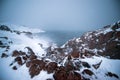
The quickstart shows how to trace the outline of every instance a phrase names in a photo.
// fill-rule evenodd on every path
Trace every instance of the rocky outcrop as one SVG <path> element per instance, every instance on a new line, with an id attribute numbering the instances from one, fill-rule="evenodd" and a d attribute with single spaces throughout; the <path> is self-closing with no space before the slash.
<path id="1" fill-rule="evenodd" d="M 110 72 L 106 73 L 106 75 L 112 77 L 119 78 L 118 75 L 117 75 L 113 73 Z"/>
<path id="2" fill-rule="evenodd" d="M 69 41 L 65 44 L 63 48 L 67 49 L 65 50 L 70 49 L 71 51 L 67 54 L 72 54 L 70 55 L 74 57 L 74 58 L 78 57 L 76 58 L 81 57 L 81 59 L 83 55 L 89 57 L 95 55 L 99 55 L 111 58 L 112 59 L 120 59 L 120 22 L 116 23 L 112 25 L 105 26 L 104 28 L 94 31 L 88 32 L 83 35 L 79 38 L 75 38 Z"/>
<path id="3" fill-rule="evenodd" d="M 19 67 L 16 66 L 18 65 L 14 65 L 17 61 L 17 63 L 20 67 L 21 66 L 25 64 L 27 65 L 25 66 L 29 68 L 29 73 L 31 77 L 32 78 L 36 76 L 40 73 L 41 70 L 43 70 L 47 71 L 48 74 L 53 73 L 55 74 L 53 76 L 55 80 L 83 80 L 81 75 L 78 73 L 73 70 L 75 70 L 74 61 L 70 61 L 66 62 L 65 66 L 58 66 L 57 62 L 52 62 L 48 61 L 45 59 L 41 59 L 37 58 L 37 57 L 34 53 L 30 47 L 27 47 L 28 51 L 28 53 L 27 53 L 20 51 L 16 51 L 18 50 L 13 51 L 12 57 L 13 56 L 14 58 L 15 56 L 14 61 L 9 65 L 14 67 L 12 67 L 13 70 L 17 70 Z"/>
<path id="4" fill-rule="evenodd" d="M 0 30 L 8 31 L 12 31 L 11 30 L 8 26 L 4 25 L 0 25 Z"/>
<path id="5" fill-rule="evenodd" d="M 82 73 L 85 74 L 90 75 L 91 76 L 95 74 L 90 70 L 86 69 L 85 70 L 84 69 Z"/>
<path id="6" fill-rule="evenodd" d="M 1 58 L 7 58 L 9 56 L 5 53 L 2 53 Z"/>

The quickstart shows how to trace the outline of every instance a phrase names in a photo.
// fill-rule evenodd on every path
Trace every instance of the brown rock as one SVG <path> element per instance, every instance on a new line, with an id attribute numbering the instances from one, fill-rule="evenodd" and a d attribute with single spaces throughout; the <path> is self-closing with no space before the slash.
<path id="1" fill-rule="evenodd" d="M 27 61 L 29 62 L 26 62 L 26 67 L 30 67 L 31 65 L 31 61 Z"/>
<path id="2" fill-rule="evenodd" d="M 66 80 L 67 78 L 67 72 L 64 70 L 57 70 L 54 74 L 53 76 L 55 80 Z"/>
<path id="3" fill-rule="evenodd" d="M 26 61 L 28 58 L 25 56 L 21 57 L 24 58 L 22 59 Z"/>
<path id="4" fill-rule="evenodd" d="M 38 75 L 43 68 L 44 70 L 45 64 L 46 63 L 42 60 L 33 60 L 26 64 L 26 66 L 31 68 L 29 68 L 29 72 L 30 74 L 32 79 L 35 75 Z"/>
<path id="5" fill-rule="evenodd" d="M 70 72 L 69 72 L 66 80 L 75 80 L 74 77 L 74 72 L 72 71 Z"/>
<path id="6" fill-rule="evenodd" d="M 19 51 L 20 55 L 25 55 L 26 53 L 22 51 Z"/>
<path id="7" fill-rule="evenodd" d="M 104 41 L 105 43 L 109 41 L 114 35 L 115 32 L 112 31 L 107 33 L 104 35 Z"/>
<path id="8" fill-rule="evenodd" d="M 41 68 L 36 64 L 35 64 L 31 65 L 31 67 L 29 68 L 29 72 L 31 76 L 32 79 L 34 76 L 39 74 L 41 70 Z"/>
<path id="9" fill-rule="evenodd" d="M 17 57 L 21 55 L 25 55 L 26 53 L 22 51 L 14 50 L 12 56 L 13 57 Z"/>
<path id="10" fill-rule="evenodd" d="M 93 40 L 89 40 L 88 45 L 90 49 L 94 49 L 96 46 L 96 38 L 91 39 Z"/>
<path id="11" fill-rule="evenodd" d="M 34 54 L 31 54 L 30 56 L 30 60 L 36 59 L 38 57 Z"/>
<path id="12" fill-rule="evenodd" d="M 120 41 L 120 31 L 119 31 L 115 33 L 115 38 L 118 38 Z"/>
<path id="13" fill-rule="evenodd" d="M 110 56 L 110 58 L 115 59 L 120 59 L 120 53 L 119 55 L 120 51 L 120 45 L 116 45 L 119 43 L 116 41 L 111 41 L 107 44 L 106 45 L 106 50 L 104 55 L 106 56 Z"/>
<path id="14" fill-rule="evenodd" d="M 94 74 L 91 70 L 85 69 L 85 71 L 84 69 L 82 73 L 84 74 L 85 73 L 91 76 Z"/>
<path id="15" fill-rule="evenodd" d="M 67 64 L 65 67 L 66 71 L 68 72 L 74 70 L 74 66 L 71 64 Z"/>
<path id="16" fill-rule="evenodd" d="M 66 70 L 64 66 L 60 66 L 58 70 L 66 71 Z"/>
<path id="17" fill-rule="evenodd" d="M 99 45 L 100 45 L 106 42 L 104 42 L 104 38 L 105 38 L 103 33 L 102 33 L 98 35 Z"/>
<path id="18" fill-rule="evenodd" d="M 17 57 L 15 58 L 15 62 L 16 62 L 20 65 L 24 64 L 22 62 L 22 61 L 21 57 Z"/>
<path id="19" fill-rule="evenodd" d="M 20 55 L 20 53 L 16 50 L 14 50 L 12 56 L 12 57 L 16 57 Z"/>
<path id="20" fill-rule="evenodd" d="M 57 66 L 57 63 L 53 62 L 51 62 L 47 64 L 45 68 L 45 71 L 46 69 L 48 73 L 52 73 L 56 70 Z"/>
<path id="21" fill-rule="evenodd" d="M 75 72 L 69 72 L 69 73 L 66 80 L 82 80 L 81 77 L 81 75 L 79 73 Z"/>
<path id="22" fill-rule="evenodd" d="M 71 54 L 72 57 L 75 58 L 79 58 L 80 57 L 80 53 L 76 51 L 73 51 Z"/>

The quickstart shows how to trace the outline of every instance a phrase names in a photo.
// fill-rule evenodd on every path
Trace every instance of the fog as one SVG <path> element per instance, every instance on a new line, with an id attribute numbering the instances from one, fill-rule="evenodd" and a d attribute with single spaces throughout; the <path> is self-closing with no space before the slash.
<path id="1" fill-rule="evenodd" d="M 120 20 L 120 0 L 0 0 L 0 23 L 9 23 L 14 24 L 27 26 L 32 27 L 36 27 L 40 28 L 44 30 L 88 30 L 94 30 L 99 28 L 108 24 L 111 24 Z"/>

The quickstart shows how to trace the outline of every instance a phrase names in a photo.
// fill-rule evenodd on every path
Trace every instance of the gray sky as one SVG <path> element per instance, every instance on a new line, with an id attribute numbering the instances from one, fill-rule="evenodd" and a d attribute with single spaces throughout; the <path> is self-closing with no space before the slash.
<path id="1" fill-rule="evenodd" d="M 94 30 L 105 25 L 113 23 L 119 20 L 120 20 L 120 0 L 0 0 L 0 22 L 4 23 L 5 22 L 19 25 L 23 25 L 33 27 L 40 27 L 41 29 L 48 30 L 88 30 Z"/>

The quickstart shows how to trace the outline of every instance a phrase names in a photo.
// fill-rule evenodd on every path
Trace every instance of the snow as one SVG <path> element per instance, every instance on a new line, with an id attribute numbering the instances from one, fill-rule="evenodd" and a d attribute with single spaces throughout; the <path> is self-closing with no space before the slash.
<path id="1" fill-rule="evenodd" d="M 38 38 L 40 37 L 35 36 L 32 38 L 29 37 L 24 34 L 17 35 L 16 33 L 13 33 L 0 31 L 0 35 L 1 33 L 2 37 L 4 36 L 8 36 L 8 40 L 13 42 L 13 44 L 11 44 L 10 48 L 11 48 L 9 52 L 9 53 L 13 53 L 11 52 L 16 49 L 19 50 L 23 50 L 24 52 L 25 47 L 29 47 L 32 48 L 35 53 L 39 54 L 40 57 L 41 55 L 41 53 L 45 53 L 43 49 L 40 47 L 39 42 L 40 44 L 41 42 L 46 49 L 49 45 L 49 41 L 48 41 L 44 39 Z M 2 40 L 6 43 L 7 40 Z"/>
<path id="2" fill-rule="evenodd" d="M 107 29 L 103 28 L 105 29 L 100 29 L 96 30 L 96 31 L 95 35 L 98 36 L 100 34 L 104 34 L 104 35 L 109 32 L 114 31 L 110 28 L 105 28 Z"/>
<path id="3" fill-rule="evenodd" d="M 115 29 L 118 31 L 120 31 L 120 28 L 117 28 L 119 29 Z"/>
<path id="4" fill-rule="evenodd" d="M 97 54 L 98 49 L 94 48 L 96 49 L 93 49 L 93 52 Z"/>
<path id="5" fill-rule="evenodd" d="M 81 46 L 85 47 L 87 44 L 81 44 Z"/>
<path id="6" fill-rule="evenodd" d="M 24 47 L 28 47 L 32 48 L 32 49 L 35 53 L 37 56 L 42 57 L 42 54 L 46 54 L 45 50 L 44 49 L 40 47 L 39 43 L 41 43 L 45 49 L 46 48 L 48 47 L 50 43 L 49 44 L 49 40 L 39 37 L 34 35 L 34 37 L 32 34 L 32 38 L 30 37 L 29 37 L 23 33 L 22 33 L 19 35 L 15 33 L 12 33 L 8 31 L 4 31 L 0 30 L 0 37 L 8 37 L 8 39 L 0 38 L 0 39 L 5 45 L 9 45 L 10 47 L 10 48 L 7 53 L 9 55 L 11 55 L 14 50 L 21 50 L 25 52 L 27 52 L 27 49 Z M 27 65 L 19 66 L 17 64 L 18 70 L 15 70 L 17 71 L 10 69 L 13 68 L 8 65 L 15 59 L 11 57 L 7 57 L 9 58 L 0 58 L 0 80 L 18 80 L 16 79 L 23 80 L 46 80 L 47 77 L 48 78 L 52 78 L 52 75 L 54 74 L 49 74 L 48 76 L 47 72 L 43 71 L 41 71 L 40 75 L 39 75 L 33 79 L 30 78 L 29 72 L 27 67 L 25 66 Z M 21 27 L 15 26 L 10 28 L 13 28 L 14 30 L 16 29 L 18 31 L 22 32 L 22 30 L 25 31 L 29 31 L 33 33 L 33 32 L 35 33 L 37 29 L 32 29 L 32 28 L 30 29 L 25 27 Z M 5 53 L 5 48 L 1 48 L 0 51 L 0 56 L 4 51 Z M 9 40 L 10 41 L 14 42 L 11 44 L 9 44 Z M 39 31 L 37 32 L 41 32 L 43 31 Z M 43 76 L 46 76 L 46 78 L 45 77 Z"/>
<path id="7" fill-rule="evenodd" d="M 96 42 L 99 42 L 99 39 L 96 39 Z"/>
<path id="8" fill-rule="evenodd" d="M 14 30 L 24 32 L 22 31 L 27 32 L 35 33 L 46 32 L 44 30 L 37 28 L 33 28 L 29 26 L 29 27 L 17 25 L 6 23 L 0 23 L 0 25 L 5 25 L 9 26 L 11 30 Z"/>
<path id="9" fill-rule="evenodd" d="M 18 30 L 28 32 L 37 33 L 44 32 L 46 32 L 38 28 L 30 28 L 22 26 L 17 29 Z"/>
<path id="10" fill-rule="evenodd" d="M 111 28 L 107 28 L 106 31 L 105 29 L 103 33 L 105 34 L 112 31 L 112 29 Z"/>
<path id="11" fill-rule="evenodd" d="M 79 38 L 77 38 L 76 41 L 78 43 L 83 41 Z"/>
<path id="12" fill-rule="evenodd" d="M 11 63 L 13 59 L 12 57 L 8 57 L 10 58 L 6 58 L 0 59 L 0 67 L 1 65 L 0 69 L 0 73 L 1 77 L 0 75 L 0 80 L 40 80 L 53 79 L 53 73 L 49 74 L 48 75 L 47 71 L 44 71 L 42 70 L 39 75 L 35 76 L 34 78 L 30 78 L 29 72 L 27 67 L 25 66 L 27 65 L 20 66 L 18 70 L 12 70 L 10 66 L 9 67 L 9 63 Z"/>
<path id="13" fill-rule="evenodd" d="M 28 72 L 28 68 L 24 65 L 20 67 L 19 68 L 19 69 L 15 71 L 11 69 L 12 68 L 8 65 L 13 61 L 13 58 L 11 57 L 7 58 L 4 58 L 0 59 L 0 80 L 19 80 L 17 79 L 22 80 L 30 80 L 30 77 Z"/>
<path id="14" fill-rule="evenodd" d="M 118 37 L 117 39 L 116 37 L 115 41 L 119 41 Z"/>
<path id="15" fill-rule="evenodd" d="M 120 80 L 114 77 L 109 77 L 105 75 L 107 72 L 111 72 L 117 74 L 119 77 L 120 79 L 120 68 L 119 70 L 120 64 L 120 60 L 108 59 L 103 57 L 99 57 L 93 56 L 92 58 L 88 58 L 82 59 L 80 60 L 83 61 L 87 62 L 92 66 L 94 64 L 96 64 L 100 62 L 101 60 L 102 62 L 100 66 L 97 70 L 92 67 L 90 70 L 92 70 L 95 74 L 95 76 L 91 76 L 93 77 L 86 75 L 88 76 L 85 75 L 83 76 L 91 78 L 91 80 Z"/>
<path id="16" fill-rule="evenodd" d="M 47 71 L 42 70 L 39 75 L 36 76 L 32 79 L 30 80 L 42 80 L 53 79 L 53 73 L 48 74 Z"/>

